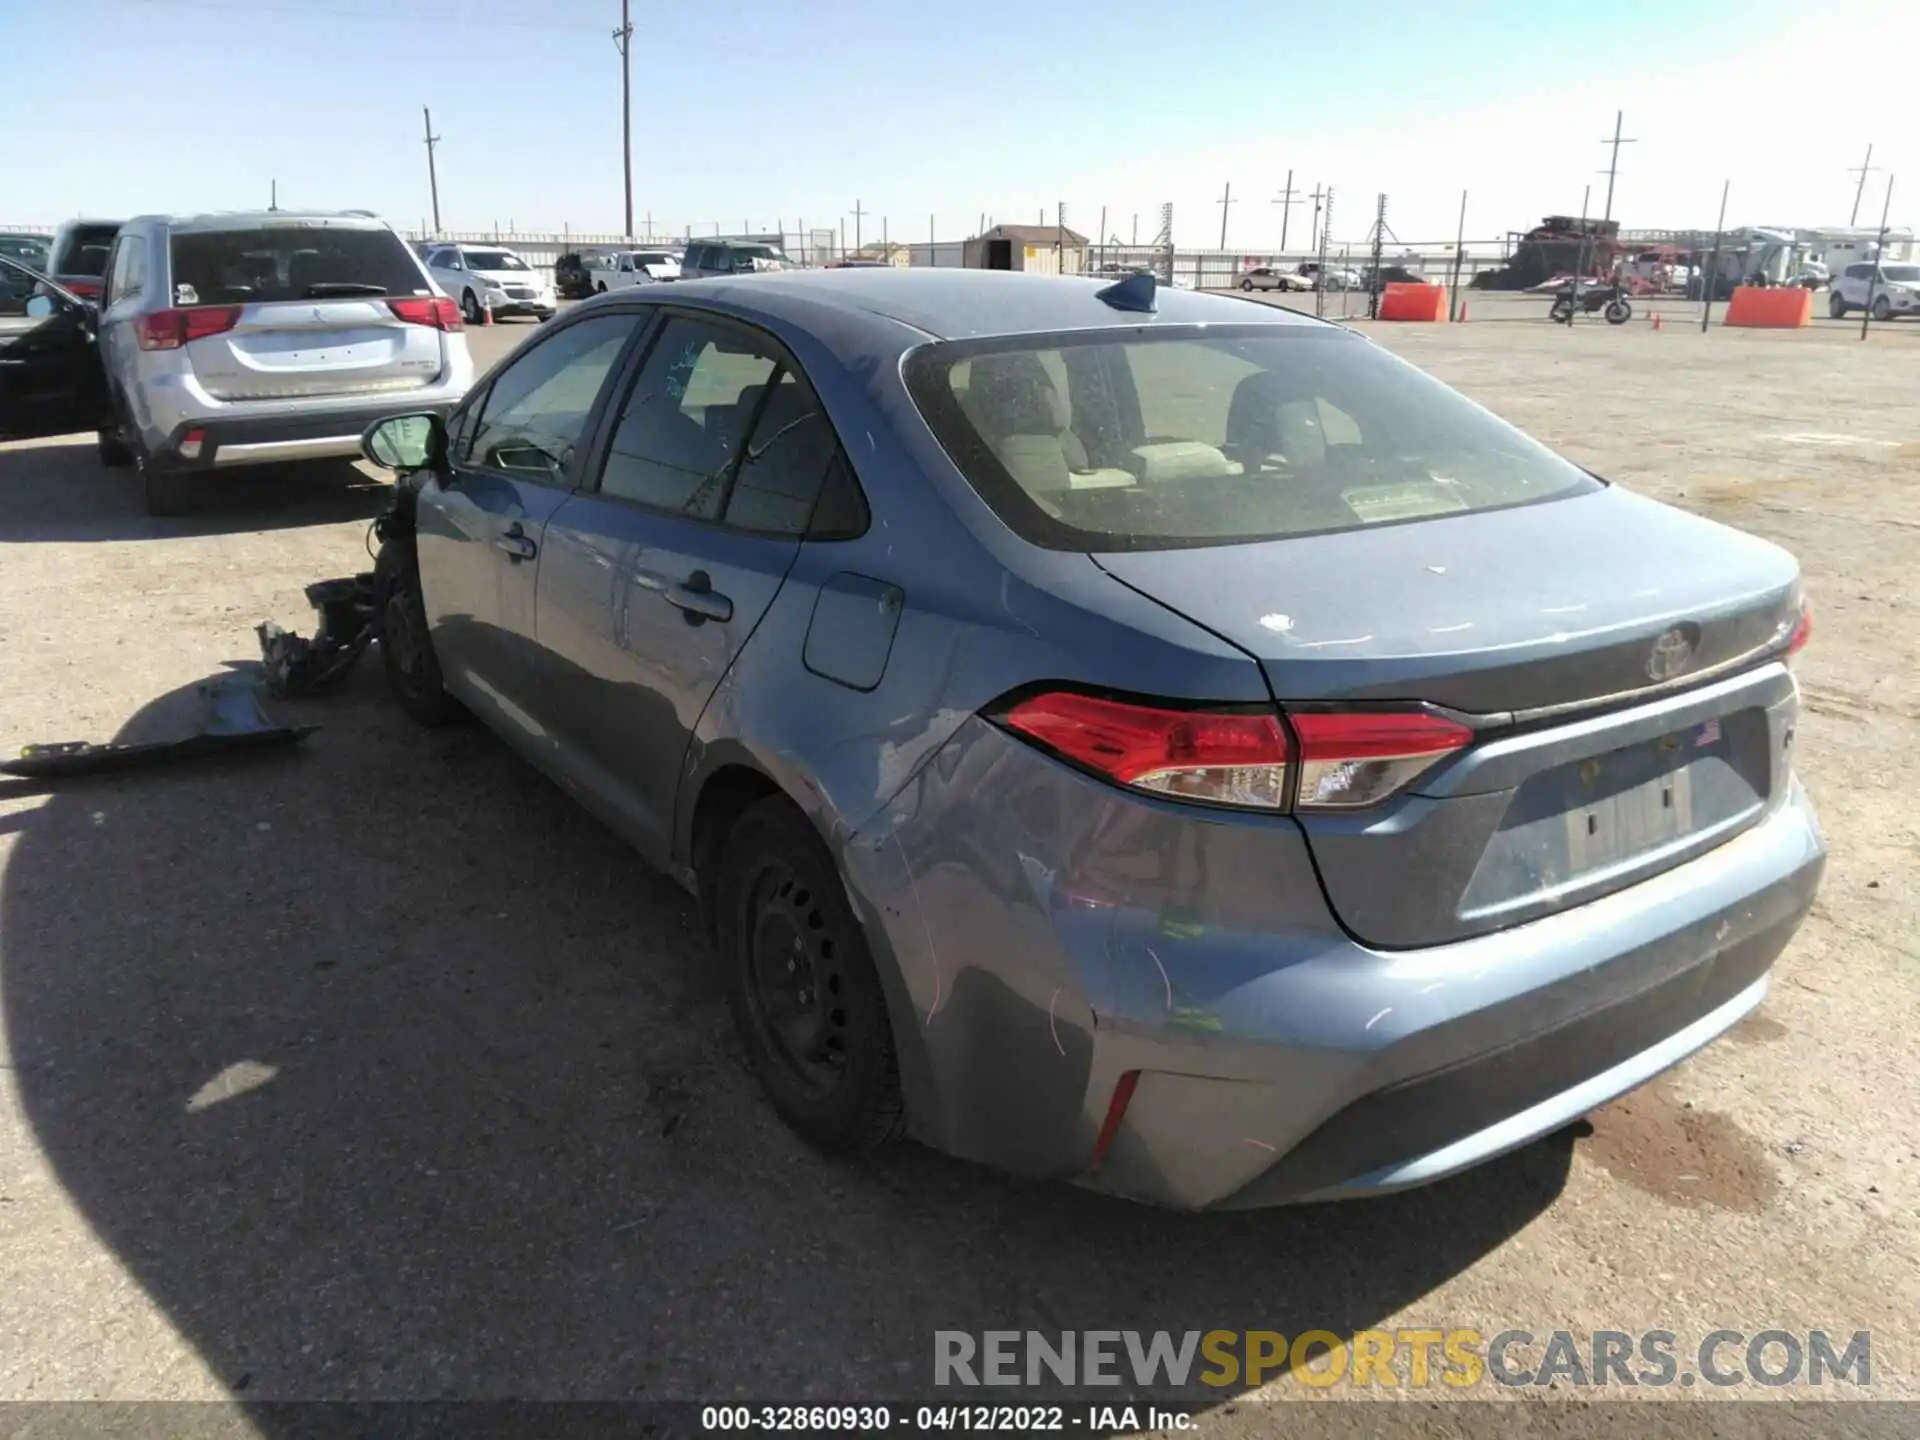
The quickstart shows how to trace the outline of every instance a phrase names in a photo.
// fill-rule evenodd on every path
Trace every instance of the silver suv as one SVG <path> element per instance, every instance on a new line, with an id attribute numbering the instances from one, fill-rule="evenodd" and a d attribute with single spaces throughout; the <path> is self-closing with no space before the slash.
<path id="1" fill-rule="evenodd" d="M 418 258 L 385 222 L 366 214 L 274 212 L 139 217 L 121 226 L 109 257 L 98 325 L 106 404 L 99 431 L 100 458 L 108 465 L 133 464 L 140 471 L 149 514 L 179 514 L 188 507 L 194 472 L 215 467 L 359 455 L 361 433 L 373 422 L 397 413 L 450 412 L 472 384 L 473 368 L 457 304 L 438 293 Z"/>

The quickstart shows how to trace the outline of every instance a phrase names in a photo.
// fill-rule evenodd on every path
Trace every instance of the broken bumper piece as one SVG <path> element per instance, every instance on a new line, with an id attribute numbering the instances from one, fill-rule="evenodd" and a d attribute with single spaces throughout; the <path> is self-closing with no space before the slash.
<path id="1" fill-rule="evenodd" d="M 320 616 L 320 626 L 311 640 L 286 631 L 270 620 L 257 625 L 268 691 L 281 698 L 320 693 L 340 683 L 367 648 L 375 634 L 374 575 L 367 573 L 345 578 L 319 581 L 307 586 L 304 594 Z"/>
<path id="2" fill-rule="evenodd" d="M 317 727 L 274 725 L 261 712 L 253 680 L 231 677 L 197 686 L 207 712 L 201 730 L 182 738 L 140 743 L 60 742 L 25 746 L 16 758 L 0 761 L 0 773 L 27 778 L 55 778 L 125 771 L 203 757 L 293 746 Z"/>

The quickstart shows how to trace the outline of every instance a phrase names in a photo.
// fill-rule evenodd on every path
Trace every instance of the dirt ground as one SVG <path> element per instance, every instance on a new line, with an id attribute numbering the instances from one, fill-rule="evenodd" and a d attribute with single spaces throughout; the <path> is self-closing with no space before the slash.
<path id="1" fill-rule="evenodd" d="M 413 730 L 365 663 L 344 695 L 279 708 L 321 728 L 298 754 L 58 786 L 0 779 L 0 1296 L 0 1399 L 893 1398 L 927 1390 L 934 1330 L 1433 1328 L 1873 1331 L 1872 1396 L 1920 1398 L 1914 1315 L 1920 1308 L 1920 1010 L 1913 969 L 1920 952 L 1920 692 L 1914 583 L 1920 531 L 1920 326 L 1774 333 L 1544 323 L 1544 303 L 1479 299 L 1466 326 L 1373 328 L 1370 334 L 1606 477 L 1776 540 L 1800 556 L 1816 608 L 1797 763 L 1826 823 L 1833 857 L 1816 911 L 1780 964 L 1765 1008 L 1727 1040 L 1581 1126 L 1456 1180 L 1382 1202 L 1188 1217 L 1006 1178 L 907 1147 L 865 1165 L 824 1160 L 788 1136 L 744 1071 L 688 900 L 479 729 Z M 189 521 L 145 519 L 126 473 L 98 469 L 89 436 L 0 447 L 0 750 L 29 741 L 126 736 L 181 722 L 196 683 L 254 659 L 257 620 L 309 628 L 302 584 L 355 569 L 385 487 L 353 468 L 226 477 Z M 1203 1422 L 1225 1433 L 1258 1430 L 1260 1407 L 1239 1402 Z M 474 335 L 483 363 L 533 331 L 510 324 Z M 1669 1406 L 1646 1415 L 1640 1433 L 1697 1431 Z M 1259 1398 L 1308 1393 L 1284 1377 Z"/>

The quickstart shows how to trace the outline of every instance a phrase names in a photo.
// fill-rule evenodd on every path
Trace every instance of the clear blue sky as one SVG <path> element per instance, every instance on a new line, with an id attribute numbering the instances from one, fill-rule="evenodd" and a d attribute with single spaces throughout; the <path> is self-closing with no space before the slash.
<path id="1" fill-rule="evenodd" d="M 1462 188 L 1472 191 L 1468 234 L 1490 236 L 1603 196 L 1604 135 L 1623 106 L 1629 135 L 1614 212 L 1630 226 L 1711 224 L 1723 178 L 1735 181 L 1729 223 L 1844 224 L 1854 195 L 1847 169 L 1874 140 L 1876 165 L 1914 165 L 1904 193 L 1920 197 L 1920 153 L 1896 78 L 1857 82 L 1786 0 L 1577 6 L 1545 0 L 1455 0 L 1454 4 L 1005 0 L 634 0 L 635 206 L 658 226 L 835 226 L 861 202 L 865 237 L 925 238 L 930 212 L 943 239 L 972 232 L 980 215 L 1029 222 L 1065 199 L 1070 226 L 1124 235 L 1171 199 L 1182 245 L 1218 243 L 1223 184 L 1233 183 L 1228 242 L 1243 249 L 1275 244 L 1286 169 L 1299 190 L 1334 184 L 1340 234 L 1364 234 L 1377 190 L 1391 193 L 1390 224 L 1403 241 L 1451 238 Z M 0 182 L 0 225 L 72 216 L 265 205 L 275 178 L 282 205 L 365 206 L 413 226 L 430 210 L 420 106 L 430 104 L 437 133 L 442 217 L 446 226 L 617 230 L 621 213 L 618 0 L 3 0 L 5 61 L 0 116 L 11 144 Z M 1886 54 L 1920 50 L 1920 6 L 1885 0 Z M 1861 221 L 1876 220 L 1885 173 L 1871 177 Z"/>

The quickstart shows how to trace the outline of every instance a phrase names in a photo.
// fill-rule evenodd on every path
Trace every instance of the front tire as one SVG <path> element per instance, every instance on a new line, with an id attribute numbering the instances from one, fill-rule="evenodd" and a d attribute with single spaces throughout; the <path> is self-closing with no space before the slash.
<path id="1" fill-rule="evenodd" d="M 1253 282 L 1249 279 L 1244 279 L 1241 283 L 1240 288 L 1245 292 L 1251 292 L 1254 288 Z"/>
<path id="2" fill-rule="evenodd" d="M 463 290 L 461 301 L 461 309 L 464 323 L 470 327 L 481 325 L 484 317 L 479 303 L 471 290 Z"/>
<path id="3" fill-rule="evenodd" d="M 776 1112 L 807 1140 L 828 1151 L 854 1152 L 874 1149 L 897 1137 L 903 1127 L 903 1105 L 892 1033 L 878 973 L 833 861 L 810 824 L 788 800 L 776 795 L 748 809 L 724 839 L 715 889 L 720 957 L 730 1008 L 750 1062 Z"/>
<path id="4" fill-rule="evenodd" d="M 1830 293 L 1829 304 L 1829 317 L 1837 320 L 1846 318 L 1849 308 L 1838 292 Z"/>
<path id="5" fill-rule="evenodd" d="M 595 293 L 600 294 L 607 293 L 607 287 L 605 282 L 596 282 L 594 286 Z"/>
<path id="6" fill-rule="evenodd" d="M 1565 323 L 1570 320 L 1573 314 L 1573 305 L 1571 300 L 1556 300 L 1551 307 L 1549 314 L 1550 320 L 1555 323 Z"/>
<path id="7" fill-rule="evenodd" d="M 388 542 L 376 563 L 376 593 L 380 604 L 377 637 L 389 688 L 409 716 L 424 727 L 435 728 L 455 717 L 455 703 L 445 690 L 424 609 L 416 558 L 409 543 Z"/>
<path id="8" fill-rule="evenodd" d="M 1877 322 L 1884 323 L 1890 321 L 1893 317 L 1893 312 L 1890 300 L 1885 295 L 1875 297 L 1872 307 L 1872 317 Z"/>

